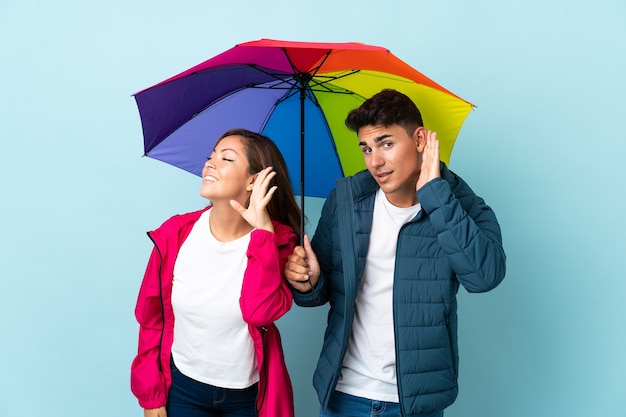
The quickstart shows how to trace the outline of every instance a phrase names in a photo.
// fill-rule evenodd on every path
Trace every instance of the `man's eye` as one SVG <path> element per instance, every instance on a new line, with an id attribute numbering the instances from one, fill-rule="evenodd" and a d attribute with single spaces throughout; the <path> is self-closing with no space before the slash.
<path id="1" fill-rule="evenodd" d="M 371 152 L 371 148 L 363 148 L 361 149 L 362 153 L 367 154 Z"/>
<path id="2" fill-rule="evenodd" d="M 392 146 L 394 144 L 391 142 L 384 142 L 383 145 L 383 147 L 388 148 Z"/>

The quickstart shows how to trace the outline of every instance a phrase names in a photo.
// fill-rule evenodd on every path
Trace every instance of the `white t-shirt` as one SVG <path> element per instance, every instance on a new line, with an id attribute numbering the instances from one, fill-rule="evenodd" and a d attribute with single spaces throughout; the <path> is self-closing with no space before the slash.
<path id="1" fill-rule="evenodd" d="M 209 219 L 211 209 L 200 216 L 180 249 L 175 265 L 172 293 L 172 303 L 175 319 L 172 354 L 175 365 L 183 374 L 195 380 L 218 387 L 238 389 L 248 387 L 259 380 L 254 345 L 246 323 L 243 319 L 239 304 L 244 272 L 247 265 L 246 251 L 250 241 L 250 234 L 229 242 L 219 242 L 211 233 Z"/>
<path id="2" fill-rule="evenodd" d="M 380 401 L 399 402 L 398 396 L 395 361 L 395 342 L 392 305 L 395 256 L 399 229 L 421 210 L 421 204 L 406 208 L 400 208 L 392 205 L 387 199 L 384 193 L 379 189 L 376 195 L 370 241 L 361 288 L 357 295 L 355 305 L 355 316 L 347 352 L 343 360 L 342 373 L 337 385 L 337 390 L 348 394 Z"/>

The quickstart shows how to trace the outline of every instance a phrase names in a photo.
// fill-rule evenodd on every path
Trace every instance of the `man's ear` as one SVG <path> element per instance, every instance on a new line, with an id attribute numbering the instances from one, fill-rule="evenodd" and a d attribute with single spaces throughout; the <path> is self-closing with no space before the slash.
<path id="1" fill-rule="evenodd" d="M 420 126 L 414 131 L 413 138 L 416 148 L 419 153 L 423 153 L 426 143 L 426 131 L 424 127 Z"/>

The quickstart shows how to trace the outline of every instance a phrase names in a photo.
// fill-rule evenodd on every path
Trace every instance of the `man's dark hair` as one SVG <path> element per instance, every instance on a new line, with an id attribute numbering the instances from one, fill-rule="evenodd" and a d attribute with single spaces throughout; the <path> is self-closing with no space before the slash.
<path id="1" fill-rule="evenodd" d="M 345 123 L 348 128 L 358 133 L 359 129 L 368 125 L 375 125 L 390 126 L 396 124 L 402 126 L 409 135 L 412 135 L 417 128 L 423 125 L 421 113 L 413 101 L 406 95 L 395 90 L 389 89 L 384 89 L 367 100 L 359 107 L 351 111 L 347 117 Z"/>

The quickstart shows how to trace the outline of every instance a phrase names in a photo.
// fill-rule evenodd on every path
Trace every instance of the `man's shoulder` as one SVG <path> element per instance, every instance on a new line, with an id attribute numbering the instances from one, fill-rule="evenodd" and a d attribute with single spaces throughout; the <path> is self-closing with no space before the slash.
<path id="1" fill-rule="evenodd" d="M 345 181 L 349 182 L 352 193 L 355 200 L 361 199 L 374 194 L 378 190 L 379 186 L 375 179 L 371 175 L 368 170 L 363 170 L 358 172 L 351 176 L 340 179 L 339 181 Z"/>
<path id="2" fill-rule="evenodd" d="M 474 195 L 473 190 L 469 186 L 460 176 L 450 169 L 442 162 L 441 165 L 441 176 L 449 185 L 451 190 L 459 197 L 459 195 Z"/>
<path id="3" fill-rule="evenodd" d="M 350 190 L 351 194 L 352 203 L 357 205 L 365 199 L 374 197 L 377 189 L 379 188 L 378 185 L 367 170 L 362 170 L 350 176 L 342 177 L 336 180 L 336 186 L 329 194 L 324 204 L 324 208 L 322 211 L 322 215 L 333 217 L 337 215 L 337 211 L 346 205 L 349 199 L 339 190 Z M 350 210 L 355 210 L 355 207 L 350 207 Z"/>

